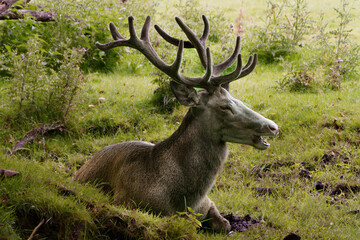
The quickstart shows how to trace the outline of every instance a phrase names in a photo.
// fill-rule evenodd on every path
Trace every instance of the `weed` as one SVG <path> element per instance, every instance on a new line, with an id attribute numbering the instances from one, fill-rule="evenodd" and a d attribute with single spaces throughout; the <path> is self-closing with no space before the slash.
<path id="1" fill-rule="evenodd" d="M 334 9 L 337 20 L 336 28 L 332 30 L 327 30 L 328 24 L 323 21 L 323 14 L 320 19 L 320 31 L 318 36 L 319 42 L 318 48 L 320 53 L 319 58 L 320 63 L 325 65 L 325 84 L 332 89 L 341 89 L 341 82 L 346 78 L 350 76 L 357 76 L 357 68 L 360 58 L 360 45 L 351 40 L 350 34 L 353 30 L 348 27 L 352 20 L 352 9 L 348 0 L 341 0 L 340 7 Z"/>
<path id="2" fill-rule="evenodd" d="M 249 51 L 258 53 L 260 60 L 264 62 L 269 63 L 276 61 L 281 57 L 285 57 L 295 52 L 296 48 L 304 38 L 310 31 L 311 22 L 307 8 L 306 1 L 304 0 L 297 0 L 291 4 L 285 0 L 277 2 L 267 1 L 267 8 L 265 14 L 264 26 L 255 26 L 250 29 L 250 33 L 245 33 L 251 41 L 247 42 Z"/>
<path id="3" fill-rule="evenodd" d="M 69 49 L 64 52 L 63 59 L 58 71 L 55 71 L 46 67 L 46 60 L 42 53 L 42 46 L 40 41 L 36 39 L 31 39 L 28 44 L 28 52 L 20 54 L 15 50 L 11 50 L 10 47 L 3 57 L 7 60 L 7 69 L 10 74 L 8 92 L 13 106 L 8 106 L 8 114 L 11 113 L 15 114 L 19 117 L 33 119 L 33 121 L 48 122 L 58 121 L 65 122 L 74 104 L 77 93 L 86 79 L 80 69 L 80 64 L 83 52 L 77 49 Z"/>
<path id="4" fill-rule="evenodd" d="M 314 89 L 316 82 L 315 78 L 316 79 L 313 67 L 313 62 L 305 62 L 300 65 L 301 66 L 291 63 L 293 62 L 287 62 L 283 60 L 282 65 L 285 69 L 284 73 L 284 77 L 282 80 L 278 81 L 279 87 L 281 89 L 287 89 L 292 92 L 299 91 L 305 91 L 314 90 Z"/>
<path id="5" fill-rule="evenodd" d="M 285 78 L 278 82 L 281 89 L 288 89 L 291 91 L 303 91 L 314 90 L 314 88 L 319 88 L 337 90 L 341 89 L 341 83 L 347 78 L 357 76 L 357 70 L 359 61 L 360 45 L 351 40 L 350 32 L 353 30 L 348 27 L 352 19 L 351 9 L 348 1 L 343 0 L 340 7 L 333 9 L 337 15 L 337 20 L 335 29 L 329 30 L 329 24 L 323 20 L 325 15 L 321 14 L 318 23 L 318 30 L 315 37 L 310 40 L 301 50 L 298 57 L 294 57 L 280 58 L 285 70 Z"/>
<path id="6" fill-rule="evenodd" d="M 180 105 L 179 103 L 174 96 L 171 90 L 170 85 L 171 78 L 166 75 L 163 73 L 159 72 L 156 78 L 154 78 L 152 82 L 157 86 L 158 86 L 156 90 L 155 88 L 154 94 L 151 101 L 153 104 L 159 108 L 160 112 L 169 113 L 173 112 L 174 109 Z"/>

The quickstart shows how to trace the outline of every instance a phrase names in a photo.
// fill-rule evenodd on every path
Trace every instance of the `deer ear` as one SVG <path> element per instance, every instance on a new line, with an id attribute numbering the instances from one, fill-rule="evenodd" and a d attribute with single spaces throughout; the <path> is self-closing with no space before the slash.
<path id="1" fill-rule="evenodd" d="M 183 84 L 179 84 L 173 81 L 170 82 L 171 89 L 175 96 L 181 104 L 186 106 L 190 107 L 198 105 L 199 101 L 199 97 L 196 91 L 193 87 L 187 86 Z"/>

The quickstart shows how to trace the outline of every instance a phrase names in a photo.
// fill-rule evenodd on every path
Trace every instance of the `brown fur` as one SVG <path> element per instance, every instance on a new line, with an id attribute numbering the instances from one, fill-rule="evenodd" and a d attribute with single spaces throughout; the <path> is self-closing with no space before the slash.
<path id="1" fill-rule="evenodd" d="M 188 205 L 195 211 L 202 214 L 202 218 L 210 218 L 209 225 L 217 231 L 230 231 L 230 223 L 220 215 L 214 204 L 207 196 L 214 182 L 217 175 L 221 170 L 228 153 L 223 134 L 225 128 L 231 132 L 240 129 L 245 123 L 240 122 L 236 125 L 236 119 L 248 119 L 252 116 L 255 120 L 250 125 L 257 131 L 267 129 L 263 123 L 273 124 L 273 122 L 249 110 L 241 104 L 239 100 L 232 98 L 226 90 L 221 89 L 213 94 L 209 94 L 205 91 L 195 94 L 193 89 L 184 90 L 179 84 L 180 89 L 173 89 L 177 98 L 183 103 L 186 96 L 186 104 L 192 106 L 186 115 L 180 127 L 167 139 L 157 144 L 135 141 L 120 143 L 108 146 L 101 150 L 78 171 L 74 179 L 83 182 L 90 182 L 101 181 L 107 183 L 106 190 L 112 190 L 117 202 L 127 204 L 138 204 L 149 207 L 151 211 L 165 215 L 171 215 L 179 211 L 184 211 Z M 231 102 L 232 106 L 237 104 L 239 109 L 234 107 L 234 114 L 230 115 L 228 111 L 219 110 L 219 105 L 223 105 L 225 101 Z M 247 138 L 251 139 L 252 129 L 246 129 Z M 246 116 L 240 116 L 242 110 Z"/>
<path id="2" fill-rule="evenodd" d="M 112 189 L 117 201 L 128 204 L 137 203 L 150 207 L 152 211 L 167 216 L 186 209 L 186 205 L 203 214 L 203 217 L 207 217 L 210 208 L 217 208 L 206 196 L 212 185 L 227 155 L 226 143 L 217 142 L 211 145 L 208 137 L 192 133 L 198 122 L 194 121 L 191 111 L 189 111 L 179 129 L 168 139 L 155 145 L 150 143 L 131 141 L 107 146 L 101 150 L 78 171 L 74 179 L 83 182 L 92 182 L 99 180 L 110 186 L 104 189 Z M 225 227 L 214 227 L 220 230 Z M 218 210 L 212 210 L 217 214 Z M 227 225 L 225 229 L 229 230 Z"/>

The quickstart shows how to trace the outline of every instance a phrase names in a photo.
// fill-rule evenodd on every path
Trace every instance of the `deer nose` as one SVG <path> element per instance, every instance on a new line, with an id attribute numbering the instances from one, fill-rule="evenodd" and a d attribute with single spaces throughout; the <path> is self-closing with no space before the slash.
<path id="1" fill-rule="evenodd" d="M 279 133 L 279 129 L 277 125 L 274 123 L 272 123 L 268 125 L 268 129 L 275 135 L 277 135 Z"/>

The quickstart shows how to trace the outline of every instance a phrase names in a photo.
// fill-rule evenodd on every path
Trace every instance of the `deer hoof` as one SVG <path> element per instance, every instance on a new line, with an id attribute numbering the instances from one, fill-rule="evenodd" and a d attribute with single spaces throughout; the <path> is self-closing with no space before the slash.
<path id="1" fill-rule="evenodd" d="M 223 231 L 226 232 L 230 232 L 231 228 L 231 226 L 229 222 L 229 221 L 224 218 L 220 219 L 218 219 L 214 220 L 212 224 L 212 229 L 213 227 L 214 231 L 219 232 Z"/>

